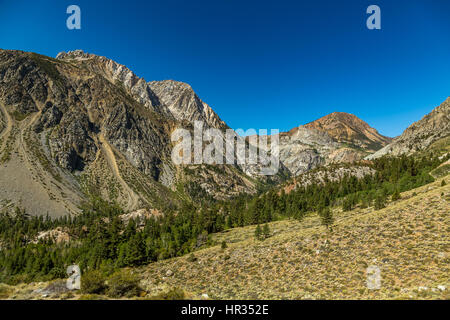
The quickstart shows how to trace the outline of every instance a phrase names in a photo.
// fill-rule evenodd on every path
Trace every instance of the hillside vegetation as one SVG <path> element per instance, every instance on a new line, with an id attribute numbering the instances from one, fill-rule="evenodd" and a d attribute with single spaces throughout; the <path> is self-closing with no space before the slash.
<path id="1" fill-rule="evenodd" d="M 233 229 L 213 236 L 216 246 L 196 252 L 195 259 L 189 256 L 158 262 L 141 269 L 146 290 L 151 294 L 163 292 L 169 288 L 178 287 L 196 296 L 206 294 L 213 299 L 443 299 L 449 299 L 450 267 L 450 185 L 441 186 L 440 180 L 425 186 L 401 194 L 401 200 L 389 203 L 386 208 L 376 211 L 372 208 L 354 210 L 345 212 L 335 208 L 335 224 L 332 232 L 327 232 L 317 215 L 310 215 L 302 221 L 287 220 L 270 223 L 271 237 L 261 242 L 254 238 L 255 226 Z M 366 270 L 371 264 L 381 268 L 382 285 L 380 290 L 369 290 L 366 286 Z M 227 242 L 227 248 L 223 249 L 220 243 Z M 450 175 L 444 178 L 450 182 Z"/>
<path id="2" fill-rule="evenodd" d="M 450 180 L 450 175 L 425 186 L 401 194 L 401 200 L 390 201 L 385 208 L 377 211 L 371 208 L 343 211 L 339 208 L 334 208 L 335 221 L 332 232 L 327 231 L 316 214 L 310 214 L 301 221 L 290 219 L 269 223 L 270 237 L 261 242 L 254 237 L 255 226 L 236 228 L 212 235 L 211 246 L 180 257 L 153 263 L 143 267 L 128 269 L 140 280 L 139 289 L 127 298 L 154 299 L 199 299 L 207 297 L 211 299 L 449 299 L 450 271 L 450 185 L 441 182 Z M 0 285 L 0 299 L 104 299 L 115 298 L 106 291 L 101 294 L 86 294 L 78 291 L 68 292 L 64 287 L 65 281 L 58 280 L 50 282 L 37 282 L 12 286 Z M 369 290 L 366 285 L 368 266 L 377 266 L 381 271 L 381 289 Z M 128 270 L 122 272 L 130 278 Z"/>

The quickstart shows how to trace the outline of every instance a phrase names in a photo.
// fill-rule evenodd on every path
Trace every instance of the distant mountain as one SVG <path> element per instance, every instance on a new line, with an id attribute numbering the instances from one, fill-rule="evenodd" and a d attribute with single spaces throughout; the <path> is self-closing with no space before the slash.
<path id="1" fill-rule="evenodd" d="M 366 151 L 377 151 L 392 141 L 392 139 L 379 134 L 377 130 L 371 127 L 365 122 L 354 115 L 342 112 L 334 112 L 304 126 L 307 128 L 327 132 L 329 136 L 333 138 L 337 142 L 345 144 L 355 148 L 360 148 Z"/>
<path id="2" fill-rule="evenodd" d="M 290 170 L 291 174 L 295 176 L 312 169 L 320 165 L 324 165 L 330 163 L 349 163 L 357 161 L 388 144 L 393 139 L 380 135 L 375 129 L 370 127 L 367 123 L 355 116 L 347 113 L 335 112 L 308 124 L 300 126 L 280 135 L 280 159 L 286 167 Z"/>
<path id="3" fill-rule="evenodd" d="M 393 142 L 383 148 L 372 155 L 368 156 L 367 159 L 372 159 L 380 157 L 384 155 L 391 155 L 395 156 L 405 154 L 409 154 L 426 149 L 434 143 L 440 140 L 450 136 L 450 96 L 441 105 L 437 107 L 430 113 L 423 117 L 421 120 L 414 123 L 405 130 L 402 135 L 394 139 Z"/>

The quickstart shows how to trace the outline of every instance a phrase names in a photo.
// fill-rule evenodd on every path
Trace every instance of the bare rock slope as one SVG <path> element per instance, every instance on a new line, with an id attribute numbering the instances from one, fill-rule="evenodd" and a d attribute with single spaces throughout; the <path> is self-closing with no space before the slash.
<path id="1" fill-rule="evenodd" d="M 315 129 L 326 132 L 336 141 L 340 143 L 344 143 L 354 147 L 363 149 L 369 151 L 376 151 L 392 141 L 392 139 L 379 134 L 377 130 L 371 127 L 365 122 L 354 115 L 342 112 L 335 112 L 305 125 L 306 128 Z"/>
<path id="2" fill-rule="evenodd" d="M 380 157 L 384 155 L 392 155 L 396 156 L 404 154 L 411 154 L 418 151 L 424 150 L 439 140 L 446 138 L 450 135 L 450 98 L 447 98 L 443 103 L 421 119 L 410 126 L 398 137 L 391 143 L 372 155 L 368 156 L 367 159 L 371 159 Z"/>

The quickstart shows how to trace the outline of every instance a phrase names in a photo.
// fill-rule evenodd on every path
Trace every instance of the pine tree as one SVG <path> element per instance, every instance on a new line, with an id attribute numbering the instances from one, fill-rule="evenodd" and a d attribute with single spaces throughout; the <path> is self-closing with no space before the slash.
<path id="1" fill-rule="evenodd" d="M 391 199 L 393 200 L 391 201 L 396 201 L 402 198 L 401 197 L 401 196 L 398 190 L 396 190 L 393 194 Z"/>
<path id="2" fill-rule="evenodd" d="M 330 209 L 328 208 L 324 208 L 320 213 L 321 222 L 331 233 L 332 229 L 332 226 L 334 222 L 334 218 L 332 213 Z"/>
<path id="3" fill-rule="evenodd" d="M 383 194 L 379 193 L 376 198 L 375 201 L 375 210 L 379 210 L 385 208 L 386 202 L 386 198 Z"/>
<path id="4" fill-rule="evenodd" d="M 269 225 L 266 223 L 263 228 L 262 233 L 263 238 L 265 239 L 269 238 L 271 233 L 270 230 Z"/>
<path id="5" fill-rule="evenodd" d="M 260 225 L 258 224 L 255 230 L 255 237 L 257 240 L 261 240 L 262 236 L 262 231 Z"/>
<path id="6" fill-rule="evenodd" d="M 352 202 L 350 198 L 351 197 L 346 197 L 343 202 L 343 211 L 348 211 L 352 210 Z"/>
<path id="7" fill-rule="evenodd" d="M 227 245 L 225 241 L 222 241 L 221 248 L 223 250 L 227 248 Z"/>
<path id="8" fill-rule="evenodd" d="M 442 187 L 446 185 L 446 181 L 444 180 L 442 180 L 441 184 L 441 188 Z"/>

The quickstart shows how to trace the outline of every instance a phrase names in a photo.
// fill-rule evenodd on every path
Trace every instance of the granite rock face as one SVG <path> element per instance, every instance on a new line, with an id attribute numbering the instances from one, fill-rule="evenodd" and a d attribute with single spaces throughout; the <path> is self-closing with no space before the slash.
<path id="1" fill-rule="evenodd" d="M 170 80 L 164 81 L 154 81 L 147 83 L 156 95 L 161 103 L 165 105 L 170 111 L 174 118 L 180 121 L 186 120 L 192 123 L 195 121 L 203 121 L 207 127 L 213 128 L 224 129 L 228 128 L 228 127 L 213 110 L 210 106 L 205 103 L 199 98 L 190 85 L 181 82 Z"/>
<path id="2" fill-rule="evenodd" d="M 325 159 L 323 155 L 334 148 L 337 148 L 337 144 L 330 136 L 323 132 L 317 130 L 309 129 L 301 126 L 286 133 L 282 133 L 280 136 L 280 158 L 283 163 L 290 171 L 294 176 L 314 168 L 325 163 Z"/>

